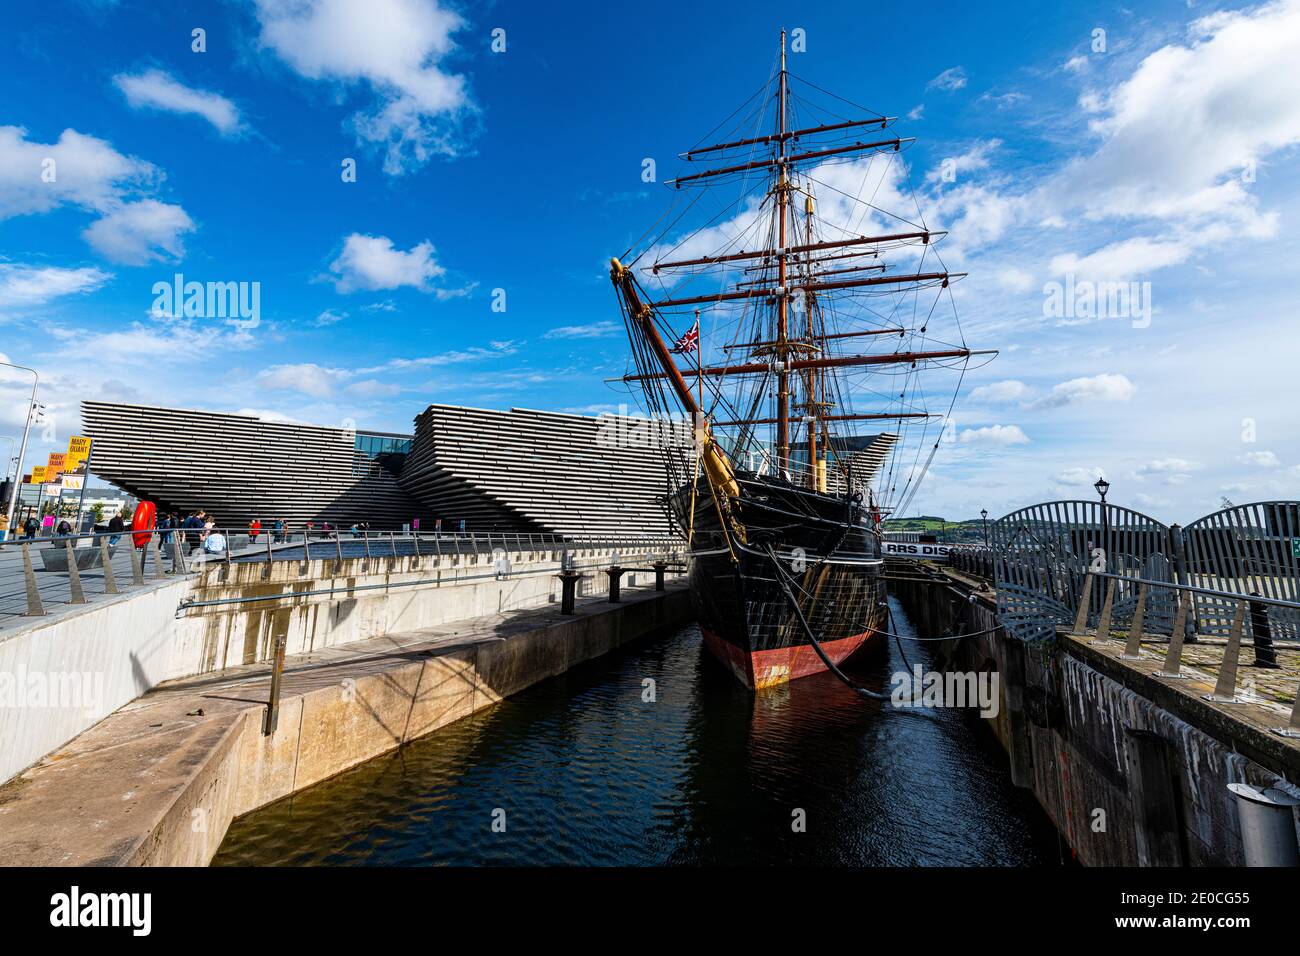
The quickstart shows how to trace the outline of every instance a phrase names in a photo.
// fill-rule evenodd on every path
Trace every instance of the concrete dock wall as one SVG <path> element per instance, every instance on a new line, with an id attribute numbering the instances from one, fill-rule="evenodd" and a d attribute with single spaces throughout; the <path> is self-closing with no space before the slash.
<path id="1" fill-rule="evenodd" d="M 1280 788 L 1300 796 L 1300 764 L 1295 747 L 1189 701 L 1185 695 L 1074 641 L 1025 644 L 998 628 L 992 595 L 955 582 L 948 586 L 908 582 L 893 587 L 921 634 L 944 634 L 953 629 L 979 635 L 940 644 L 946 669 L 998 673 L 1001 699 L 999 716 L 986 722 L 1007 752 L 1013 783 L 1031 789 L 1081 863 L 1088 865 L 1199 866 L 1239 866 L 1245 863 L 1235 796 L 1226 787 L 1238 781 Z"/>
<path id="2" fill-rule="evenodd" d="M 225 676 L 196 678 L 161 686 L 84 733 L 59 752 L 0 789 L 0 865 L 204 865 L 214 856 L 232 819 L 304 789 L 637 638 L 685 623 L 691 616 L 689 593 L 680 583 L 663 592 L 638 588 L 616 606 L 600 600 L 580 601 L 573 617 L 546 609 L 492 615 L 471 621 L 381 638 L 287 662 L 276 731 L 262 734 L 269 679 L 266 666 L 240 668 Z"/>
<path id="3" fill-rule="evenodd" d="M 553 575 L 559 552 L 537 551 L 511 554 L 511 576 L 496 581 L 491 555 L 437 555 L 208 564 L 195 575 L 146 585 L 116 596 L 96 596 L 90 605 L 0 632 L 0 784 L 159 683 L 269 659 L 277 635 L 286 635 L 290 655 L 499 612 L 546 606 L 559 600 L 559 583 Z M 184 602 L 253 597 L 277 600 L 181 610 Z M 579 565 L 609 563 L 610 550 L 584 550 L 574 555 Z M 355 592 L 282 599 L 287 595 L 339 588 L 361 588 Z M 602 575 L 581 580 L 579 595 L 605 583 Z M 640 571 L 640 584 L 653 577 L 653 572 Z"/>

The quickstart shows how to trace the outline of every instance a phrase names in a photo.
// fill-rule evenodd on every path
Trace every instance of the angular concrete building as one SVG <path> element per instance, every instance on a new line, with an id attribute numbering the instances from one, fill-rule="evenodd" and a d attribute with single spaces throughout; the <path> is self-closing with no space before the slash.
<path id="1" fill-rule="evenodd" d="M 418 517 L 424 530 L 432 531 L 439 517 L 444 531 L 455 531 L 463 518 L 467 530 L 562 534 L 567 536 L 669 534 L 668 521 L 656 498 L 665 492 L 667 479 L 658 443 L 666 432 L 689 448 L 689 434 L 679 426 L 647 429 L 644 420 L 609 416 L 600 418 L 525 410 L 491 411 L 435 404 L 417 418 L 415 436 L 360 431 L 267 420 L 236 414 L 91 401 L 82 402 L 83 431 L 94 440 L 91 472 L 164 510 L 186 513 L 202 507 L 226 526 L 241 527 L 256 516 L 265 526 L 278 517 L 299 528 L 307 521 L 345 526 L 367 520 L 374 529 L 394 529 Z"/>
<path id="2" fill-rule="evenodd" d="M 368 521 L 376 528 L 392 529 L 417 517 L 430 522 L 433 513 L 403 491 L 396 481 L 410 446 L 410 436 L 265 420 L 246 415 L 91 401 L 81 402 L 84 433 L 93 439 L 91 471 L 143 500 L 155 501 L 160 510 L 185 514 L 200 508 L 214 515 L 222 526 L 239 527 L 258 517 L 266 528 L 279 517 L 300 528 L 307 521 L 345 526 L 357 521 Z"/>
<path id="3" fill-rule="evenodd" d="M 412 450 L 399 479 L 400 487 L 444 516 L 444 529 L 455 530 L 446 520 L 465 518 L 469 528 L 493 527 L 523 532 L 547 532 L 568 535 L 670 534 L 670 526 L 659 500 L 666 492 L 668 480 L 661 447 L 667 441 L 683 454 L 691 454 L 690 430 L 683 424 L 607 415 L 596 417 L 518 409 L 495 411 L 433 404 L 417 418 Z"/>

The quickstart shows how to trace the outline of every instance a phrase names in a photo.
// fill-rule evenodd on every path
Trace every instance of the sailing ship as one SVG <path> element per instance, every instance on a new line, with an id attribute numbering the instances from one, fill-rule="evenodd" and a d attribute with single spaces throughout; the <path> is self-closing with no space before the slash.
<path id="1" fill-rule="evenodd" d="M 612 260 L 610 272 L 628 332 L 633 366 L 622 380 L 640 391 L 649 414 L 689 419 L 690 441 L 664 443 L 669 483 L 663 502 L 688 543 L 690 591 L 706 646 L 747 688 L 760 689 L 831 669 L 886 630 L 887 600 L 882 551 L 882 517 L 910 502 L 940 443 L 932 391 L 920 384 L 920 372 L 938 366 L 960 374 L 975 353 L 962 341 L 944 342 L 938 327 L 941 313 L 956 309 L 949 285 L 964 274 L 947 272 L 935 247 L 945 233 L 927 228 L 916 205 L 907 216 L 885 210 L 880 200 L 905 196 L 907 172 L 898 155 L 914 140 L 896 135 L 897 118 L 865 109 L 828 93 L 787 71 L 785 31 L 773 76 L 726 122 L 730 131 L 680 155 L 690 171 L 669 182 L 675 194 L 662 231 Z M 680 222 L 699 208 L 714 213 L 703 225 L 674 234 Z M 843 431 L 871 421 L 890 422 L 893 430 L 864 436 Z M 700 199 L 721 189 L 738 196 L 710 207 Z M 865 395 L 885 407 L 855 413 L 855 400 Z M 899 451 L 915 444 L 916 459 L 900 465 Z"/>

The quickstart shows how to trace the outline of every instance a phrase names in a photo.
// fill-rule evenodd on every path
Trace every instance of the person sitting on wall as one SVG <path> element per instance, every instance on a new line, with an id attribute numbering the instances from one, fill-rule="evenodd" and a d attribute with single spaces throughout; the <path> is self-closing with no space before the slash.
<path id="1" fill-rule="evenodd" d="M 203 541 L 203 554 L 206 559 L 215 560 L 224 555 L 227 546 L 225 536 L 218 530 L 213 529 L 207 533 Z"/>

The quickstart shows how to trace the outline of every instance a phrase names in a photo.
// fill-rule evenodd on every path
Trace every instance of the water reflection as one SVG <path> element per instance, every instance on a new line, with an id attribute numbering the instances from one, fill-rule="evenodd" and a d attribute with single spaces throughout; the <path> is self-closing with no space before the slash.
<path id="1" fill-rule="evenodd" d="M 531 688 L 497 706 L 234 823 L 214 864 L 515 865 L 804 864 L 877 865 L 992 864 L 1059 864 L 1055 833 L 1027 794 L 1010 786 L 1004 756 L 974 717 L 955 711 L 899 711 L 855 696 L 826 673 L 755 695 L 738 686 L 704 651 L 697 628 L 642 642 Z M 892 643 L 880 642 L 857 656 L 847 668 L 859 681 L 883 691 L 893 670 L 928 661 L 926 645 L 904 645 L 907 663 Z M 896 605 L 895 622 L 905 634 L 910 625 Z M 504 812 L 505 833 L 492 832 L 492 822 Z M 800 810 L 806 822 L 805 833 L 791 827 Z M 656 700 L 645 701 L 650 679 Z"/>

